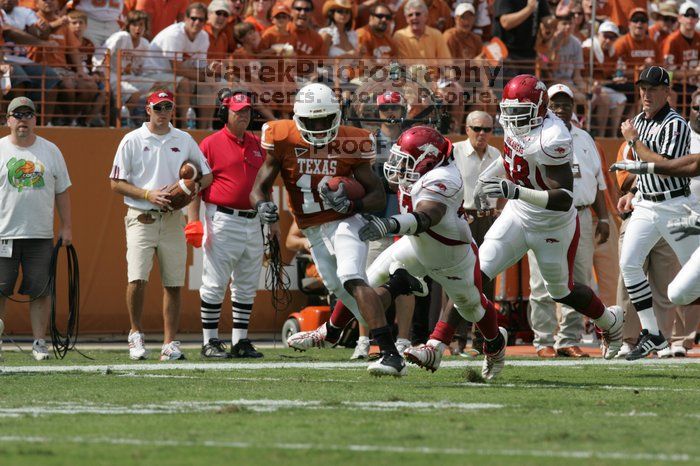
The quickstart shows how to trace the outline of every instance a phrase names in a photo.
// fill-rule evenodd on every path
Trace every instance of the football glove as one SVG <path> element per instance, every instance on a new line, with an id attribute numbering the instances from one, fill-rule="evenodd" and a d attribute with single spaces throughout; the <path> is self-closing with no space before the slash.
<path id="1" fill-rule="evenodd" d="M 670 220 L 667 224 L 670 233 L 679 235 L 675 237 L 676 242 L 692 235 L 696 235 L 700 234 L 700 214 L 692 210 L 688 205 L 684 205 L 684 207 L 687 211 L 689 215 L 687 217 L 683 217 Z"/>
<path id="2" fill-rule="evenodd" d="M 483 182 L 483 191 L 489 198 L 495 198 L 518 199 L 519 195 L 519 188 L 516 184 L 509 180 L 504 178 L 489 178 L 481 181 Z"/>
<path id="3" fill-rule="evenodd" d="M 633 174 L 645 174 L 650 173 L 649 167 L 649 163 L 645 162 L 637 161 L 629 161 L 623 161 L 612 164 L 609 170 L 612 172 L 619 171 L 626 171 Z"/>
<path id="4" fill-rule="evenodd" d="M 473 193 L 473 198 L 476 210 L 481 211 L 489 210 L 490 206 L 488 198 L 484 192 L 484 184 L 482 180 L 478 180 Z"/>
<path id="5" fill-rule="evenodd" d="M 347 197 L 344 184 L 340 182 L 338 189 L 335 191 L 331 191 L 327 184 L 324 184 L 319 191 L 320 196 L 325 205 L 329 206 L 334 210 L 340 213 L 348 213 L 352 207 L 352 202 Z"/>
<path id="6" fill-rule="evenodd" d="M 262 223 L 265 224 L 271 224 L 277 222 L 279 219 L 279 215 L 277 206 L 273 202 L 267 201 L 259 201 L 256 206 L 258 214 Z"/>
<path id="7" fill-rule="evenodd" d="M 390 236 L 396 233 L 399 227 L 398 223 L 395 219 L 379 217 L 371 215 L 364 216 L 368 221 L 359 231 L 360 240 L 365 241 L 376 241 L 386 236 Z"/>

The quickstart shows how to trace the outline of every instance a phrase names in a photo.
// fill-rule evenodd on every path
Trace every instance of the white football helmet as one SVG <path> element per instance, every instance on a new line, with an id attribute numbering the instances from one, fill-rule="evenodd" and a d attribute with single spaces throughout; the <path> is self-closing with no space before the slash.
<path id="1" fill-rule="evenodd" d="M 293 119 L 303 139 L 313 146 L 324 146 L 336 138 L 341 119 L 340 104 L 332 89 L 321 83 L 312 83 L 306 85 L 299 90 L 295 99 Z"/>

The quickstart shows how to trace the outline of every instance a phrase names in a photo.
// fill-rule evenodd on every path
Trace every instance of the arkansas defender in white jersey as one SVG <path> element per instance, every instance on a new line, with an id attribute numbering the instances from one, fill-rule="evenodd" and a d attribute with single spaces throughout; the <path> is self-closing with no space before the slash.
<path id="1" fill-rule="evenodd" d="M 452 143 L 433 128 L 420 126 L 406 130 L 392 147 L 389 161 L 384 164 L 385 175 L 390 183 L 398 183 L 401 193 L 401 214 L 386 218 L 373 217 L 359 232 L 361 240 L 377 240 L 385 236 L 404 235 L 398 241 L 384 251 L 368 269 L 369 283 L 374 286 L 388 282 L 391 274 L 395 268 L 405 269 L 413 277 L 429 276 L 441 285 L 449 297 L 453 300 L 460 315 L 471 322 L 475 322 L 486 338 L 485 350 L 486 356 L 482 370 L 483 377 L 490 380 L 499 374 L 505 364 L 506 330 L 498 327 L 495 309 L 481 293 L 479 263 L 477 249 L 473 243 L 468 223 L 460 214 L 463 197 L 462 177 L 452 158 Z M 428 343 L 419 347 L 416 353 L 410 347 L 404 353 L 408 360 L 431 370 L 437 369 L 446 344 L 440 339 L 444 329 L 439 325 Z M 396 295 L 390 283 L 385 287 L 376 289 L 387 309 Z"/>

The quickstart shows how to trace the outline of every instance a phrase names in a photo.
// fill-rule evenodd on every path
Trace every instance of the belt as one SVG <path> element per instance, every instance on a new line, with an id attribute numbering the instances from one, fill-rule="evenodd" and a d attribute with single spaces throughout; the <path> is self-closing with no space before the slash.
<path id="1" fill-rule="evenodd" d="M 591 204 L 588 205 L 576 206 L 575 207 L 577 211 L 582 211 L 587 209 L 591 207 Z"/>
<path id="2" fill-rule="evenodd" d="M 233 209 L 221 206 L 216 206 L 216 210 L 219 212 L 230 215 L 233 215 L 250 219 L 257 217 L 257 211 L 251 210 L 241 210 Z"/>
<path id="3" fill-rule="evenodd" d="M 655 202 L 660 202 L 683 196 L 690 196 L 690 190 L 689 185 L 685 187 L 677 190 L 658 193 L 642 193 L 642 199 Z"/>
<path id="4" fill-rule="evenodd" d="M 489 217 L 496 216 L 496 209 L 476 210 L 478 209 L 464 209 L 465 212 L 469 215 L 476 218 L 481 217 Z"/>

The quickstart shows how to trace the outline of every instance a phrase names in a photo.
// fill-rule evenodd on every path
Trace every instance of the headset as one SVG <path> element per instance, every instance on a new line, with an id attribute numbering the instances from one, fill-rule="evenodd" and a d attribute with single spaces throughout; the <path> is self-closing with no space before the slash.
<path id="1" fill-rule="evenodd" d="M 225 87 L 218 91 L 217 95 L 217 99 L 219 106 L 217 109 L 215 114 L 214 129 L 219 129 L 226 125 L 228 121 L 228 108 L 226 100 L 237 94 L 246 94 L 253 102 L 253 96 L 250 91 L 242 88 L 235 88 L 233 89 Z M 251 122 L 256 118 L 257 114 L 255 110 L 251 106 L 252 113 L 251 118 Z"/>

